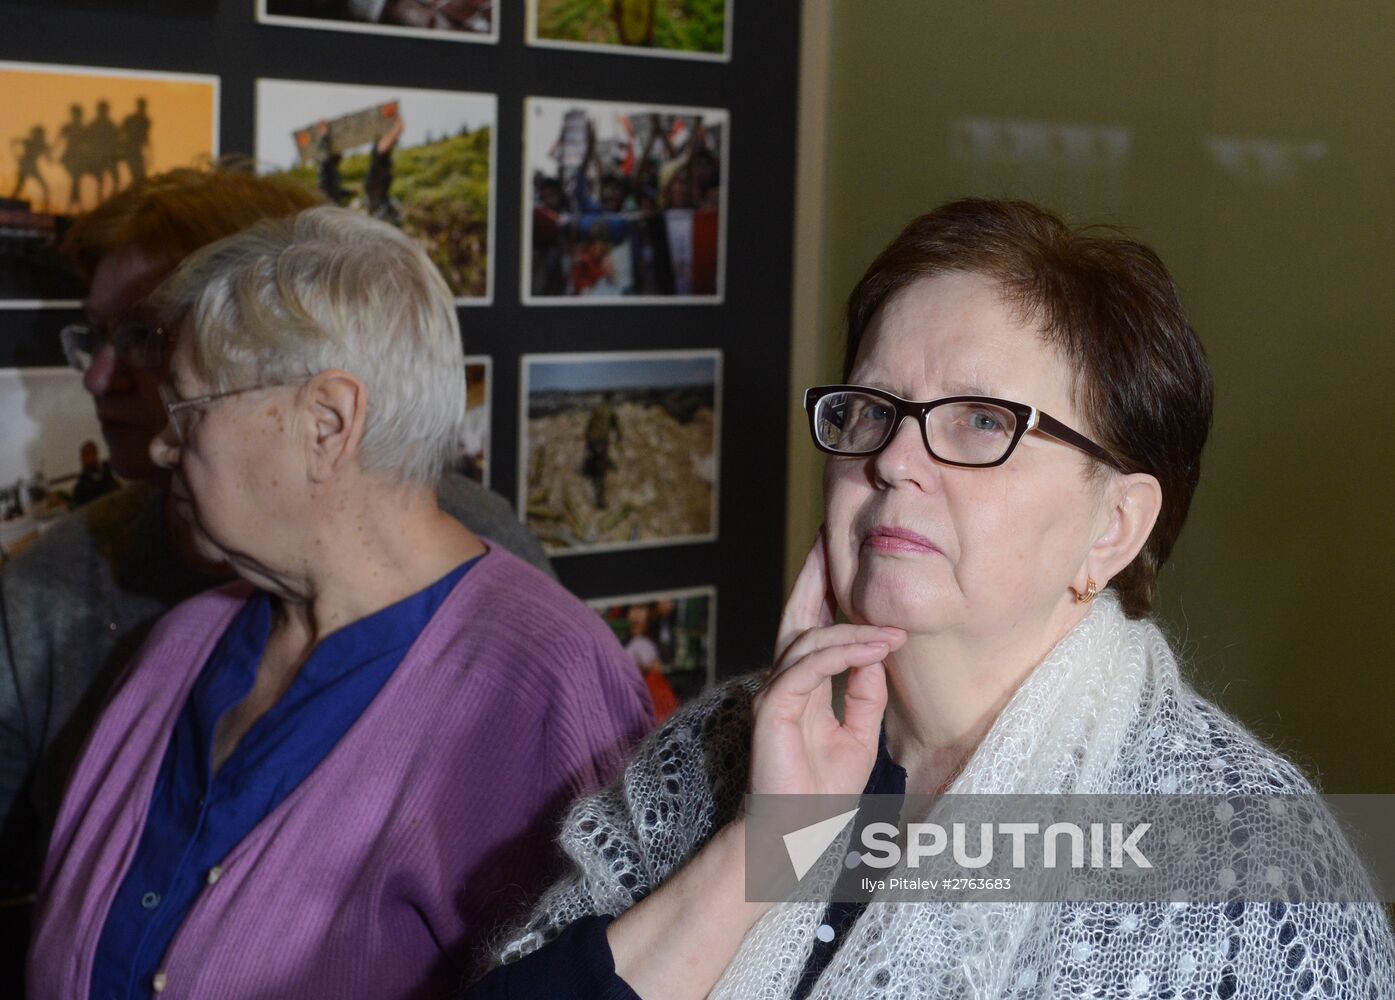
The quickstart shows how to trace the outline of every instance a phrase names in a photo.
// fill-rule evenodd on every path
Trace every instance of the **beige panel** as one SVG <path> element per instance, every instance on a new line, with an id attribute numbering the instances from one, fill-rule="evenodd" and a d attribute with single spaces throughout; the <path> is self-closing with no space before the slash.
<path id="1" fill-rule="evenodd" d="M 1186 651 L 1197 683 L 1275 743 L 1311 765 L 1331 791 L 1392 791 L 1395 693 L 1388 642 L 1395 633 L 1395 438 L 1390 428 L 1395 383 L 1395 115 L 1390 113 L 1395 7 L 1378 0 L 1340 3 L 947 2 L 916 0 L 870 4 L 838 0 L 833 9 L 822 344 L 815 363 L 836 371 L 842 299 L 871 258 L 911 216 L 957 194 L 1014 195 L 1038 200 L 1078 221 L 1116 222 L 1155 247 L 1173 270 L 1217 373 L 1218 405 L 1201 488 L 1175 558 L 1163 576 L 1163 617 Z M 812 533 L 811 515 L 791 507 L 790 538 Z M 802 491 L 817 493 L 816 476 L 806 470 Z"/>

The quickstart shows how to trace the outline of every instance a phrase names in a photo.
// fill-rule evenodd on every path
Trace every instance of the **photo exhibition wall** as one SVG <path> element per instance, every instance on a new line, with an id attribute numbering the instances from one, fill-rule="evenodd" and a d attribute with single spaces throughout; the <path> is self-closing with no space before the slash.
<path id="1" fill-rule="evenodd" d="M 0 564 L 74 505 L 75 489 L 101 467 L 105 445 L 80 373 L 68 365 L 60 330 L 82 320 L 83 283 L 59 249 L 73 219 L 145 176 L 238 155 L 254 171 L 293 177 L 338 203 L 388 221 L 421 243 L 457 299 L 469 419 L 458 468 L 503 496 L 541 541 L 562 581 L 608 623 L 667 711 L 719 679 L 767 664 L 780 609 L 788 406 L 790 290 L 799 4 L 794 0 L 392 0 L 376 5 L 337 0 L 0 0 L 0 354 Z"/>

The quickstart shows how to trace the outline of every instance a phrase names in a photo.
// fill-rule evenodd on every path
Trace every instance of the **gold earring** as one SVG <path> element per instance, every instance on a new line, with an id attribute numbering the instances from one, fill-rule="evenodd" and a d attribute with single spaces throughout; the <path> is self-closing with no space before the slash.
<path id="1" fill-rule="evenodd" d="M 1075 598 L 1076 603 L 1087 603 L 1091 601 L 1096 597 L 1098 592 L 1096 583 L 1093 579 L 1087 576 L 1087 585 L 1086 590 L 1082 593 L 1073 587 L 1069 588 Z"/>

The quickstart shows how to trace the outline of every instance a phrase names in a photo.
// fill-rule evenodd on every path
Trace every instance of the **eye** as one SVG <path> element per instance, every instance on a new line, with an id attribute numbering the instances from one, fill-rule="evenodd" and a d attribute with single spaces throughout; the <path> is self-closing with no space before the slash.
<path id="1" fill-rule="evenodd" d="M 893 408 L 880 401 L 868 401 L 863 405 L 858 418 L 872 422 L 879 421 L 888 421 L 892 419 L 894 414 Z"/>
<path id="2" fill-rule="evenodd" d="M 968 421 L 970 428 L 976 431 L 987 433 L 996 433 L 1005 429 L 1005 424 L 997 414 L 991 411 L 979 409 L 969 412 Z"/>

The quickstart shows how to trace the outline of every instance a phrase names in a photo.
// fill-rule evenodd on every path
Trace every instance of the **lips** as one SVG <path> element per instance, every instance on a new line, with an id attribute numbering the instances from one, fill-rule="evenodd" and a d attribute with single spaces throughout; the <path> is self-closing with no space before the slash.
<path id="1" fill-rule="evenodd" d="M 919 533 L 906 528 L 888 525 L 878 525 L 867 531 L 863 537 L 863 545 L 881 552 L 915 554 L 943 554 L 942 550 L 932 541 Z"/>

